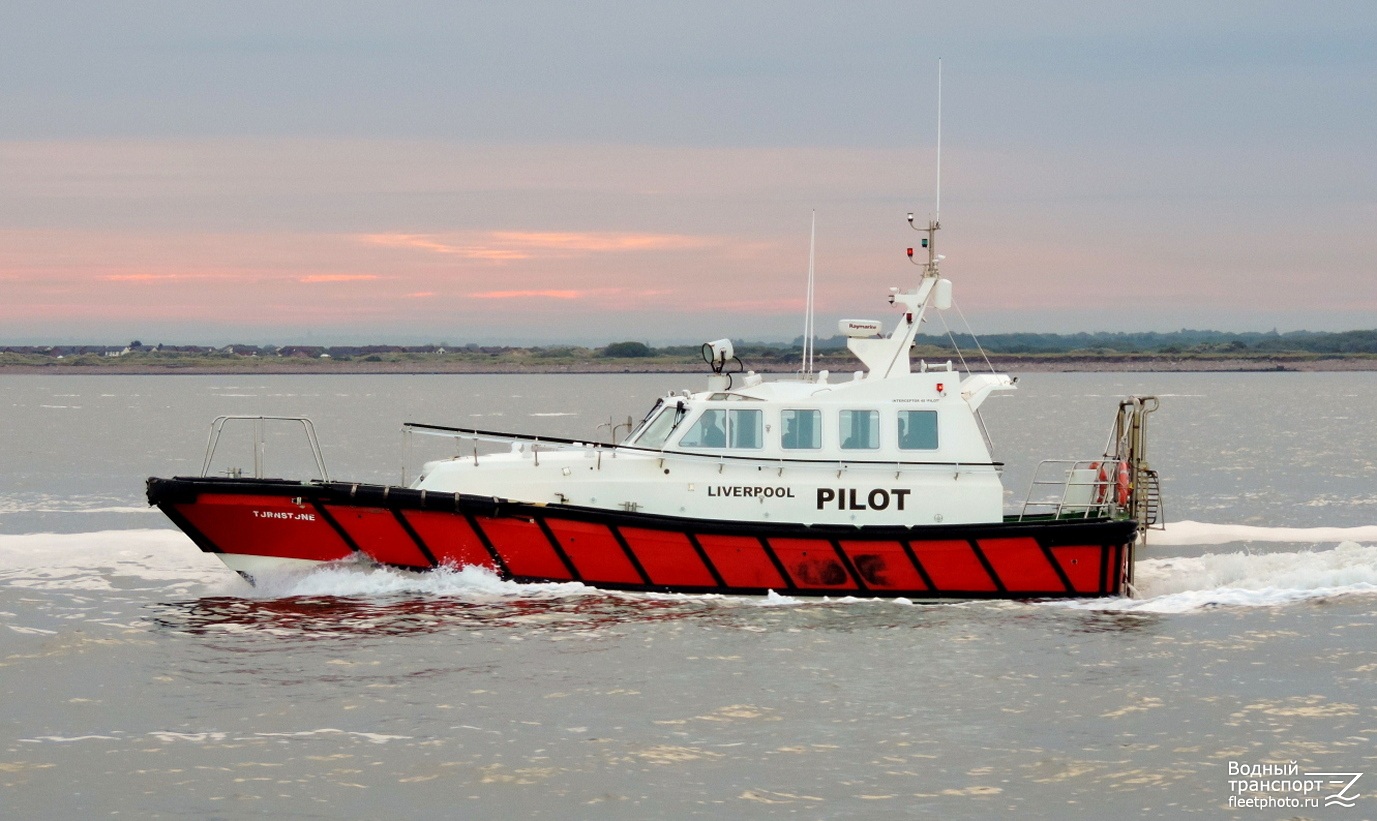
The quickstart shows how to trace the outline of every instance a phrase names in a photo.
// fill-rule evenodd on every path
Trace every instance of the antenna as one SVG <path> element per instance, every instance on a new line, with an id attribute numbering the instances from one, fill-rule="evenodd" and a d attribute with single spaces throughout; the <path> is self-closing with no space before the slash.
<path id="1" fill-rule="evenodd" d="M 815 246 L 816 210 L 812 211 L 812 222 L 810 230 L 810 244 L 809 261 L 805 307 L 805 327 L 804 331 L 801 368 L 806 375 L 812 373 L 813 367 L 814 306 L 815 260 Z"/>
<path id="2" fill-rule="evenodd" d="M 940 57 L 938 63 L 937 112 L 937 126 L 936 189 L 934 212 L 925 229 L 914 222 L 914 215 L 911 211 L 907 216 L 908 223 L 915 230 L 928 235 L 921 240 L 921 247 L 927 251 L 927 264 L 922 263 L 915 257 L 913 248 L 907 249 L 908 258 L 913 264 L 923 266 L 925 277 L 937 278 L 939 262 L 945 257 L 936 253 L 935 234 L 940 228 L 941 155 L 941 136 L 942 62 Z"/>
<path id="3" fill-rule="evenodd" d="M 942 101 L 942 61 L 939 56 L 938 63 L 937 94 L 937 140 L 936 147 L 937 151 L 936 164 L 936 191 L 934 217 L 934 221 L 940 223 L 941 162 L 941 123 Z"/>

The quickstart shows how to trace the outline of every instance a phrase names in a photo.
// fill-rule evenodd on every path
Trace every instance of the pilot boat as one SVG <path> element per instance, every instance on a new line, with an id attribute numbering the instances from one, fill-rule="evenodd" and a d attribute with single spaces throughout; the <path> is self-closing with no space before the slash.
<path id="1" fill-rule="evenodd" d="M 878 321 L 842 320 L 838 326 L 861 367 L 844 379 L 811 368 L 807 348 L 801 371 L 774 380 L 744 369 L 727 339 L 702 346 L 710 370 L 706 391 L 665 394 L 621 441 L 609 443 L 412 423 L 406 432 L 457 439 L 463 455 L 426 463 L 415 481 L 390 485 L 331 480 L 309 420 L 297 417 L 222 417 L 214 421 L 201 476 L 148 479 L 146 496 L 199 546 L 251 581 L 267 571 L 356 561 L 408 571 L 477 566 L 516 583 L 578 582 L 601 589 L 702 594 L 899 597 L 921 600 L 1131 596 L 1135 551 L 1160 513 L 1159 479 L 1146 461 L 1146 423 L 1156 397 L 1130 397 L 1120 402 L 1104 452 L 1090 459 L 1048 459 L 1038 466 L 1024 502 L 1006 513 L 1001 463 L 994 461 L 979 409 L 990 395 L 1016 390 L 1016 379 L 1001 373 L 962 373 L 948 363 L 914 362 L 909 352 L 928 312 L 949 308 L 953 283 L 939 275 L 934 219 L 922 231 L 928 258 L 915 288 L 888 294 L 899 315 L 887 335 Z M 215 449 L 226 424 L 251 419 L 258 438 L 268 422 L 301 424 L 315 453 L 318 476 L 307 479 L 266 478 L 261 471 L 209 475 Z"/>

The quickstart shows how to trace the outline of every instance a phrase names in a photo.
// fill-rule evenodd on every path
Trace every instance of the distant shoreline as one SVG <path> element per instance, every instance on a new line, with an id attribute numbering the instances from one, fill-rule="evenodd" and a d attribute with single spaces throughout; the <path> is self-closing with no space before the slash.
<path id="1" fill-rule="evenodd" d="M 440 360 L 375 361 L 302 359 L 248 359 L 209 363 L 109 361 L 98 364 L 82 363 L 21 364 L 0 363 L 0 374 L 33 375 L 238 375 L 388 374 L 409 375 L 446 374 L 532 374 L 687 373 L 706 372 L 704 363 L 671 358 L 652 357 L 627 359 L 591 359 L 567 362 L 513 361 L 502 357 L 493 362 Z M 1377 357 L 1360 355 L 1335 357 L 1296 356 L 1183 358 L 1161 355 L 1110 355 L 1083 357 L 1060 355 L 989 356 L 994 370 L 1013 373 L 1039 372 L 1377 372 Z M 829 360 L 818 362 L 817 369 L 831 368 L 836 375 L 850 375 L 858 362 Z M 794 371 L 774 361 L 759 363 L 754 369 L 762 373 L 788 373 Z M 984 360 L 966 358 L 973 367 Z"/>

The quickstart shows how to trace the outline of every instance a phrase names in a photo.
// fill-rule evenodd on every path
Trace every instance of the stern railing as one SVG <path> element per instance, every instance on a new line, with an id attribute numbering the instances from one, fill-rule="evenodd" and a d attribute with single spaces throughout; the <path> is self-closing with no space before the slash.
<path id="1" fill-rule="evenodd" d="M 1016 518 L 1021 521 L 1030 518 L 1080 518 L 1091 519 L 1112 517 L 1118 510 L 1115 484 L 1117 467 L 1115 463 L 1102 460 L 1051 459 L 1040 462 L 1034 472 L 1027 495 Z"/>
<path id="2" fill-rule="evenodd" d="M 1145 541 L 1148 528 L 1163 528 L 1163 503 L 1158 473 L 1149 466 L 1147 459 L 1147 418 L 1160 404 L 1156 396 L 1133 396 L 1121 401 L 1103 455 L 1095 460 L 1046 460 L 1038 465 L 1021 509 L 1016 516 L 1020 520 L 1031 517 L 1082 518 L 1117 517 L 1136 520 L 1140 539 Z"/>

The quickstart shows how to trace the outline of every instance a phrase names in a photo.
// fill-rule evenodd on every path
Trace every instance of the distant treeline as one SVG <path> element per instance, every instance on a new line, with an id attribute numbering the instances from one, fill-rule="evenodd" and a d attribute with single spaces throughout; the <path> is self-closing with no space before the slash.
<path id="1" fill-rule="evenodd" d="M 1341 332 L 1318 332 L 1300 331 L 1281 333 L 1276 331 L 1235 333 L 1184 329 L 1172 332 L 1108 332 L 1065 334 L 1035 333 L 986 334 L 978 337 L 979 344 L 988 352 L 1010 354 L 1054 354 L 1080 352 L 1099 353 L 1145 353 L 1170 354 L 1201 353 L 1268 353 L 1299 352 L 1321 354 L 1377 353 L 1377 330 L 1361 330 Z M 916 339 L 917 344 L 949 348 L 952 340 L 946 336 L 923 334 Z M 845 347 L 845 337 L 838 336 L 817 342 L 818 349 Z M 970 334 L 954 334 L 955 343 L 963 349 L 975 348 L 975 341 Z M 794 346 L 802 346 L 802 337 L 794 339 Z"/>
<path id="2" fill-rule="evenodd" d="M 126 345 L 57 345 L 35 346 L 0 346 L 0 353 L 23 355 L 41 355 L 54 357 L 89 356 L 117 358 L 133 354 L 148 354 L 240 357 L 343 358 L 378 356 L 397 354 L 444 354 L 451 350 L 458 352 L 498 353 L 513 350 L 506 346 L 481 346 L 475 343 L 449 349 L 444 343 L 414 346 L 384 345 L 343 345 L 339 346 L 234 344 L 218 346 L 146 344 L 136 340 Z"/>
<path id="3" fill-rule="evenodd" d="M 389 345 L 260 345 L 240 344 L 216 346 L 145 344 L 137 340 L 125 345 L 0 346 L 0 353 L 23 359 L 117 359 L 133 355 L 135 359 L 229 358 L 318 359 L 358 360 L 375 362 L 430 357 L 465 359 L 515 356 L 542 358 L 603 358 L 697 357 L 700 345 L 673 345 L 657 347 L 638 341 L 614 342 L 602 347 L 568 345 L 514 346 L 432 344 L 411 346 Z M 1171 356 L 1265 355 L 1287 353 L 1321 355 L 1377 354 L 1377 329 L 1340 332 L 1227 332 L 1185 329 L 1173 332 L 1107 332 L 1066 334 L 1032 333 L 989 334 L 978 337 L 979 345 L 991 354 L 1084 355 L 1141 354 Z M 801 336 L 788 343 L 735 341 L 738 354 L 782 360 L 802 350 Z M 950 337 L 921 333 L 915 343 L 924 351 L 950 350 L 953 341 L 963 350 L 974 350 L 977 341 L 966 333 Z M 845 347 L 845 337 L 836 336 L 815 342 L 818 352 L 837 352 Z"/>

